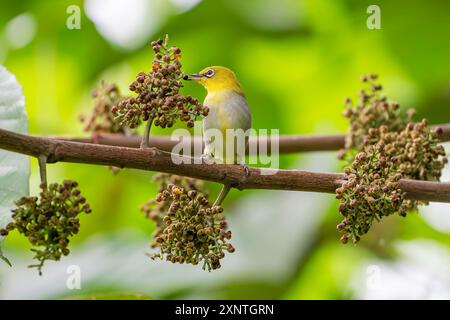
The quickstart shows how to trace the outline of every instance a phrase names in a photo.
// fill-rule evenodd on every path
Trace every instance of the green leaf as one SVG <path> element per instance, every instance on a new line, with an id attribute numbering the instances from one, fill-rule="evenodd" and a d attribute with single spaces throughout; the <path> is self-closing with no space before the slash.
<path id="1" fill-rule="evenodd" d="M 11 210 L 14 206 L 14 200 L 29 193 L 29 180 L 30 170 L 29 157 L 8 151 L 0 150 L 0 228 L 5 227 L 12 219 L 11 214 Z M 0 128 L 21 133 L 28 133 L 28 128 L 27 117 L 25 109 L 25 100 L 23 95 L 21 86 L 13 75 L 4 66 L 0 65 Z M 6 257 L 4 257 L 0 247 L 0 259 L 11 265 Z"/>

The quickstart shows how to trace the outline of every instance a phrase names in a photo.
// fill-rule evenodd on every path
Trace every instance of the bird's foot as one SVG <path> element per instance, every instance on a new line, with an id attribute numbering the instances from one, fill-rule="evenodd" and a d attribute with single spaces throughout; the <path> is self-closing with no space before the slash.
<path id="1" fill-rule="evenodd" d="M 216 162 L 214 158 L 211 154 L 202 154 L 201 157 L 202 161 L 207 164 L 216 164 Z"/>
<path id="2" fill-rule="evenodd" d="M 92 141 L 92 143 L 97 144 L 101 143 L 100 142 L 101 133 L 99 132 L 94 132 L 91 137 Z"/>
<path id="3" fill-rule="evenodd" d="M 140 149 L 151 151 L 152 155 L 152 156 L 159 155 L 161 153 L 160 149 L 159 149 L 155 147 L 145 146 L 141 145 Z"/>
<path id="4" fill-rule="evenodd" d="M 246 177 L 250 176 L 250 169 L 246 164 L 242 164 L 245 174 Z"/>

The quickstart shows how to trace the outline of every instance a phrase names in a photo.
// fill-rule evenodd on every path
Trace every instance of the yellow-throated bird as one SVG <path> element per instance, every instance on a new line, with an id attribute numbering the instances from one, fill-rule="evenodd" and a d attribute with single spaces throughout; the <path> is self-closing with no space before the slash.
<path id="1" fill-rule="evenodd" d="M 204 69 L 198 73 L 188 75 L 183 78 L 186 80 L 192 80 L 197 82 L 204 86 L 207 91 L 207 95 L 204 101 L 204 105 L 210 109 L 209 114 L 203 120 L 203 136 L 205 148 L 203 153 L 204 157 L 226 163 L 243 164 L 247 175 L 249 169 L 244 165 L 245 156 L 245 152 L 248 142 L 248 131 L 251 127 L 251 113 L 245 96 L 241 86 L 234 72 L 225 67 L 219 66 L 212 66 Z M 208 134 L 209 129 L 215 129 L 222 133 L 222 150 L 216 150 L 218 145 L 216 139 L 210 139 L 212 134 Z M 215 204 L 219 205 L 228 192 L 231 186 L 225 185 L 220 194 Z M 232 129 L 235 138 L 227 140 L 227 129 Z M 240 147 L 238 141 L 245 141 L 245 145 Z"/>

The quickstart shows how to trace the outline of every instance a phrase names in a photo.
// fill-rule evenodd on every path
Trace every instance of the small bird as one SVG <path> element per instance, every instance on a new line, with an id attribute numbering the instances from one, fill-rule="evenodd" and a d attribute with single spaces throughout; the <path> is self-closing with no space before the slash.
<path id="1" fill-rule="evenodd" d="M 204 158 L 229 164 L 242 164 L 248 176 L 249 170 L 245 163 L 245 153 L 248 143 L 248 131 L 251 127 L 252 117 L 245 95 L 239 82 L 234 72 L 225 67 L 219 66 L 212 66 L 204 69 L 198 73 L 186 75 L 184 79 L 199 82 L 207 91 L 207 95 L 204 101 L 204 105 L 210 109 L 209 114 L 203 120 L 203 138 L 205 147 L 203 154 Z M 216 150 L 217 142 L 209 137 L 207 132 L 211 129 L 218 129 L 222 134 L 223 139 L 222 150 Z M 232 186 L 225 185 L 215 203 L 219 205 Z M 227 139 L 227 129 L 235 129 L 234 133 L 237 138 Z M 239 145 L 238 140 L 243 141 L 244 138 L 245 144 L 242 149 Z M 230 154 L 225 151 L 233 150 Z"/>

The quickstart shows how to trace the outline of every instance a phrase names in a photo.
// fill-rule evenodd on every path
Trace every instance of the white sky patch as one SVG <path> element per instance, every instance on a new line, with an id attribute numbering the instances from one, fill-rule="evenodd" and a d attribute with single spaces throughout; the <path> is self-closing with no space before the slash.
<path id="1" fill-rule="evenodd" d="M 437 230 L 442 231 L 440 232 L 450 233 L 450 203 L 441 203 L 433 202 L 426 206 L 419 207 L 419 211 L 424 218 L 427 223 Z M 450 166 L 448 163 L 443 170 L 441 180 L 443 182 L 450 182 Z M 447 155 L 449 155 L 450 147 L 450 143 L 444 143 L 443 145 L 447 151 Z"/>
<path id="2" fill-rule="evenodd" d="M 179 14 L 180 13 L 185 12 L 190 10 L 202 1 L 200 0 L 170 0 L 170 1 L 177 10 Z"/>
<path id="3" fill-rule="evenodd" d="M 450 257 L 449 250 L 444 246 L 434 241 L 423 239 L 417 239 L 410 241 L 401 241 L 396 244 L 399 254 L 399 258 L 390 262 L 383 260 L 372 260 L 367 262 L 355 276 L 352 280 L 352 287 L 355 293 L 355 299 L 443 299 L 450 299 Z"/>
<path id="4" fill-rule="evenodd" d="M 36 33 L 37 26 L 36 21 L 32 14 L 28 13 L 24 13 L 15 17 L 8 22 L 7 23 L 4 30 L 4 34 L 6 41 L 8 45 L 11 49 L 19 49 L 24 47 L 28 45 L 33 39 Z"/>
<path id="5" fill-rule="evenodd" d="M 98 32 L 110 42 L 123 48 L 131 50 L 143 45 L 158 28 L 166 16 L 166 7 L 163 0 L 158 0 L 151 1 L 143 0 L 85 0 L 85 7 L 86 14 L 95 25 Z"/>

